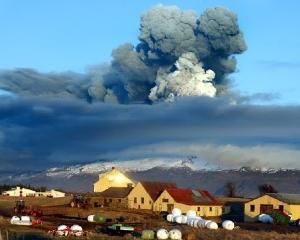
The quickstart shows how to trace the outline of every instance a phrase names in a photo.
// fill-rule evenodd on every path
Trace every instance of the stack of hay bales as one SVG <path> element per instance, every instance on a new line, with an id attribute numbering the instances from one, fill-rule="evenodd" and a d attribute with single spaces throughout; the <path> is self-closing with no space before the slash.
<path id="1" fill-rule="evenodd" d="M 215 222 L 211 220 L 207 220 L 197 216 L 196 211 L 192 210 L 190 210 L 185 214 L 187 215 L 182 215 L 182 213 L 180 209 L 176 208 L 174 208 L 171 214 L 167 215 L 167 221 L 180 224 L 186 224 L 189 226 L 196 228 L 205 228 L 215 230 L 219 229 L 218 228 L 218 224 Z M 234 222 L 227 220 L 222 223 L 222 227 L 227 230 L 232 230 L 236 227 L 235 226 Z"/>
<path id="2" fill-rule="evenodd" d="M 197 216 L 196 211 L 192 210 L 189 210 L 186 215 L 182 215 L 182 213 L 180 209 L 176 208 L 174 208 L 171 215 L 170 213 L 167 217 L 167 221 L 171 222 L 175 222 L 179 224 L 186 224 L 192 227 L 197 228 L 203 228 L 214 229 L 218 229 L 218 224 L 210 220 L 206 220 L 201 218 L 202 217 Z"/>

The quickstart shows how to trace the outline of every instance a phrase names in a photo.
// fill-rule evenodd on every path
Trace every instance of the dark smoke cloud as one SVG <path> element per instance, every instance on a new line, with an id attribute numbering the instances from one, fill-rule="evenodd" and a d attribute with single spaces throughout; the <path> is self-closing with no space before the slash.
<path id="1" fill-rule="evenodd" d="M 227 75 L 235 71 L 237 62 L 233 55 L 242 53 L 247 48 L 242 33 L 239 28 L 236 15 L 227 9 L 219 7 L 208 9 L 199 17 L 194 11 L 184 11 L 175 6 L 156 5 L 141 16 L 139 42 L 136 47 L 129 43 L 120 46 L 111 52 L 113 59 L 110 65 L 105 67 L 101 66 L 90 69 L 86 74 L 66 73 L 52 73 L 44 74 L 28 69 L 20 69 L 0 72 L 0 88 L 23 96 L 38 96 L 67 97 L 84 99 L 90 102 L 100 101 L 105 102 L 134 103 L 151 103 L 149 96 L 151 89 L 156 86 L 158 72 L 164 71 L 166 73 L 174 71 L 174 65 L 178 58 L 187 53 L 193 53 L 206 70 L 211 69 L 216 73 L 214 84 L 219 94 L 227 90 Z"/>
<path id="2" fill-rule="evenodd" d="M 126 105 L 102 103 L 89 104 L 83 101 L 75 99 L 63 100 L 46 100 L 42 97 L 29 98 L 23 97 L 12 98 L 0 97 L 0 157 L 1 171 L 35 170 L 58 166 L 63 166 L 94 161 L 108 157 L 115 160 L 136 159 L 147 157 L 183 159 L 190 154 L 195 154 L 200 158 L 222 166 L 237 168 L 241 166 L 292 167 L 300 167 L 299 157 L 300 135 L 299 121 L 300 117 L 300 106 L 289 107 L 246 105 L 232 105 L 222 98 L 215 99 L 198 97 L 178 100 L 176 104 L 162 103 L 153 105 L 139 104 Z M 273 147 L 279 144 L 281 147 Z"/>

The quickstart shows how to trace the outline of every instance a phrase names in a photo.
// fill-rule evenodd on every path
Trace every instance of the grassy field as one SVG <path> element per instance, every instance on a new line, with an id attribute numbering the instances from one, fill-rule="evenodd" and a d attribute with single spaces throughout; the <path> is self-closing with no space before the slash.
<path id="1" fill-rule="evenodd" d="M 71 197 L 59 198 L 25 198 L 26 206 L 38 206 L 42 208 L 46 216 L 43 219 L 43 224 L 39 226 L 34 226 L 30 227 L 10 225 L 9 220 L 13 213 L 12 209 L 15 205 L 15 201 L 21 198 L 6 197 L 0 196 L 0 240 L 6 240 L 7 231 L 13 236 L 18 235 L 22 237 L 14 239 L 54 239 L 46 233 L 50 230 L 56 229 L 58 225 L 63 224 L 68 225 L 77 224 L 81 225 L 88 235 L 85 239 L 125 239 L 118 237 L 114 237 L 96 233 L 94 228 L 98 225 L 94 223 L 88 223 L 85 219 L 90 214 L 97 213 L 101 213 L 111 220 L 109 224 L 117 222 L 119 217 L 124 217 L 126 223 L 144 229 L 151 229 L 156 230 L 160 228 L 165 228 L 169 230 L 173 228 L 177 228 L 181 230 L 184 236 L 183 240 L 270 240 L 300 240 L 300 227 L 282 226 L 278 226 L 270 224 L 254 223 L 239 223 L 239 229 L 231 231 L 227 231 L 223 229 L 214 230 L 202 229 L 197 229 L 186 226 L 171 224 L 167 222 L 158 215 L 148 211 L 121 209 L 98 208 L 96 209 L 80 209 L 68 207 Z M 39 237 L 32 237 L 32 233 Z M 63 238 L 53 238 L 56 239 L 65 239 Z"/>

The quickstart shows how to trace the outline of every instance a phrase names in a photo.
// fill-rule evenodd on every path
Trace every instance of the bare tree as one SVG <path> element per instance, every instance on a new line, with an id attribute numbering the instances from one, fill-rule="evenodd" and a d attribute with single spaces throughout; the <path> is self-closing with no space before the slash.
<path id="1" fill-rule="evenodd" d="M 236 197 L 236 187 L 235 183 L 231 182 L 227 182 L 224 187 L 225 188 L 224 190 L 225 196 L 230 197 Z"/>
<path id="2" fill-rule="evenodd" d="M 259 184 L 258 189 L 261 195 L 268 193 L 276 193 L 278 192 L 274 186 L 270 184 L 263 184 L 261 185 L 260 186 Z"/>

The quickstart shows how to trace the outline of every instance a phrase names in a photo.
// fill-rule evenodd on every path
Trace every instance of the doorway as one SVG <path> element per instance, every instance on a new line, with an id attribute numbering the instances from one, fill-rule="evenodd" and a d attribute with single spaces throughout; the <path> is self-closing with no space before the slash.
<path id="1" fill-rule="evenodd" d="M 263 213 L 266 214 L 271 214 L 273 210 L 273 205 L 269 204 L 261 204 L 260 207 L 260 213 L 263 214 Z"/>

